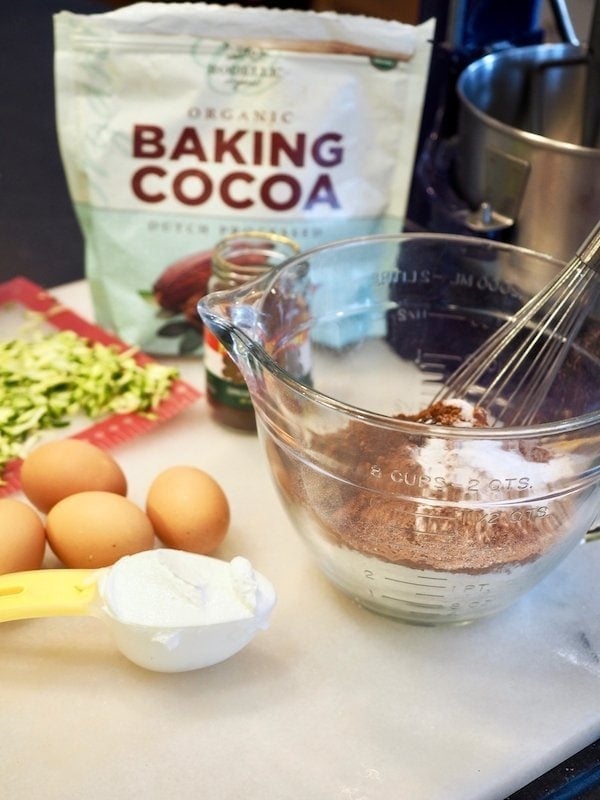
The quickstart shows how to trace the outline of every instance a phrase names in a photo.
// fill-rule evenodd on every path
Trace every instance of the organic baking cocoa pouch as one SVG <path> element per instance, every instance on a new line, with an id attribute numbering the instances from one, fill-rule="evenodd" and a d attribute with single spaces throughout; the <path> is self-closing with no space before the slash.
<path id="1" fill-rule="evenodd" d="M 341 238 L 399 231 L 403 226 L 429 65 L 433 20 L 417 26 L 354 15 L 189 3 L 140 3 L 98 15 L 55 14 L 55 78 L 58 137 L 69 190 L 84 235 L 85 266 L 98 322 L 127 341 L 159 355 L 192 352 L 202 341 L 194 320 L 195 299 L 205 291 L 210 259 L 202 258 L 225 234 L 252 229 L 275 231 L 294 238 L 303 249 Z"/>

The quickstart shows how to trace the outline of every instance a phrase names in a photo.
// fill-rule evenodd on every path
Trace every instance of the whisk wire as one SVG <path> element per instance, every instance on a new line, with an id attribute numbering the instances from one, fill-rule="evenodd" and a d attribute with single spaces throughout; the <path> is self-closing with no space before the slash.
<path id="1" fill-rule="evenodd" d="M 497 356 L 505 349 L 507 341 L 513 341 L 522 330 L 530 326 L 532 318 L 544 307 L 553 291 L 554 286 L 548 286 L 534 296 L 523 306 L 518 314 L 510 319 L 486 340 L 482 346 L 455 371 L 439 394 L 437 399 L 441 399 L 456 396 L 456 392 L 468 382 L 475 383 L 483 376 Z M 559 274 L 558 287 L 560 289 L 569 276 Z M 491 392 L 492 388 L 491 384 L 485 392 Z"/>
<path id="2" fill-rule="evenodd" d="M 514 424 L 515 415 L 509 410 L 522 409 L 519 420 L 520 424 L 529 424 L 535 417 L 558 374 L 563 362 L 562 353 L 566 354 L 573 342 L 587 315 L 588 300 L 584 297 L 589 290 L 594 279 L 590 273 L 581 285 L 573 283 L 548 316 L 537 329 L 534 343 L 540 345 L 536 348 L 532 346 L 527 351 L 531 356 L 522 375 L 506 401 L 507 414 L 502 414 L 502 421 L 507 424 Z M 596 289 L 600 293 L 600 283 L 596 280 Z M 573 314 L 573 309 L 579 309 L 577 313 Z"/>
<path id="3" fill-rule="evenodd" d="M 573 342 L 591 310 L 600 296 L 600 221 L 580 248 L 577 254 L 553 281 L 529 300 L 514 316 L 510 318 L 473 354 L 457 369 L 437 395 L 434 402 L 457 397 L 470 400 L 486 408 L 497 424 L 526 425 L 534 420 L 557 376 Z"/>

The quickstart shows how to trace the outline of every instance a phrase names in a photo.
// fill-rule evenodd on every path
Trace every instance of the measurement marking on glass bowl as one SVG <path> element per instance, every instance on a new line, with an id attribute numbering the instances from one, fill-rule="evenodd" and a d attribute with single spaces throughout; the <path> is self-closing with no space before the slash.
<path id="1" fill-rule="evenodd" d="M 382 599 L 391 600 L 402 603 L 408 606 L 431 609 L 443 609 L 446 607 L 442 604 L 434 603 L 421 603 L 409 600 L 405 598 L 400 597 L 396 597 L 383 594 L 381 596 Z"/>
<path id="2" fill-rule="evenodd" d="M 388 576 L 384 576 L 384 580 L 397 584 L 401 584 L 404 586 L 414 586 L 423 589 L 429 589 L 436 590 L 443 593 L 415 592 L 415 596 L 422 597 L 427 597 L 445 599 L 446 595 L 443 591 L 444 586 L 438 586 L 434 583 L 424 583 L 423 581 L 431 580 L 445 583 L 447 579 L 442 577 L 438 578 L 434 577 L 423 576 L 421 581 L 417 580 L 413 581 L 405 580 Z M 404 598 L 398 598 L 384 594 L 381 596 L 390 599 L 401 600 Z"/>
<path id="3" fill-rule="evenodd" d="M 445 539 L 443 538 L 439 531 L 433 530 L 434 531 L 420 530 L 412 526 L 398 526 L 397 530 L 409 533 L 414 533 L 418 535 L 420 540 L 428 536 L 435 537 L 435 542 L 444 543 Z M 444 520 L 449 521 L 447 517 L 440 516 L 439 518 Z M 446 531 L 444 533 L 452 533 L 454 529 Z M 448 543 L 451 540 L 447 539 Z"/>
<path id="4" fill-rule="evenodd" d="M 448 520 L 447 516 L 441 513 L 422 511 L 419 510 L 414 512 L 415 521 L 420 518 L 425 519 L 439 520 L 440 519 L 444 520 Z"/>
<path id="5" fill-rule="evenodd" d="M 410 581 L 392 577 L 388 576 L 384 576 L 384 580 L 390 581 L 394 583 L 399 583 L 405 585 L 425 587 L 423 586 L 429 586 L 436 589 L 435 584 L 426 584 L 421 581 L 431 580 L 440 582 L 444 583 L 448 580 L 445 578 L 430 578 L 427 576 L 423 576 L 421 580 Z"/>
<path id="6" fill-rule="evenodd" d="M 426 367 L 430 364 L 436 366 L 441 362 L 443 364 L 451 363 L 456 364 L 460 363 L 462 360 L 461 356 L 448 353 L 432 351 L 423 351 L 419 349 L 416 354 L 415 363 L 420 366 Z"/>
<path id="7" fill-rule="evenodd" d="M 468 319 L 465 315 L 452 312 L 445 312 L 439 311 L 429 310 L 429 316 L 434 318 L 441 319 L 449 319 L 453 321 L 460 321 L 464 322 Z"/>

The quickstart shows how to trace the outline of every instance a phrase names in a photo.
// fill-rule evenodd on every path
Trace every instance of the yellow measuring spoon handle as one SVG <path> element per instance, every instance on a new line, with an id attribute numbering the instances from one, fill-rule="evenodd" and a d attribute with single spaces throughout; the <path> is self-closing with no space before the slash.
<path id="1" fill-rule="evenodd" d="M 52 616 L 83 615 L 90 613 L 90 606 L 98 594 L 97 584 L 98 570 L 88 569 L 39 569 L 41 570 L 19 572 L 0 575 L 0 622 L 23 619 Z"/>

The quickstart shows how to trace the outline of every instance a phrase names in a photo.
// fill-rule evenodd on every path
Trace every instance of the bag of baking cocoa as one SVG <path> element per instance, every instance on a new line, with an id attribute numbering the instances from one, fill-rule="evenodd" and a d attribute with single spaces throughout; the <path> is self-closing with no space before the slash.
<path id="1" fill-rule="evenodd" d="M 69 190 L 84 235 L 86 272 L 98 322 L 124 339 L 158 355 L 191 352 L 202 342 L 195 320 L 195 299 L 207 289 L 208 253 L 224 235 L 245 229 L 269 230 L 294 238 L 304 249 L 343 237 L 400 231 L 404 221 L 429 66 L 433 20 L 415 26 L 363 16 L 204 4 L 205 3 L 138 3 L 99 15 L 55 14 L 55 78 L 58 137 Z"/>

